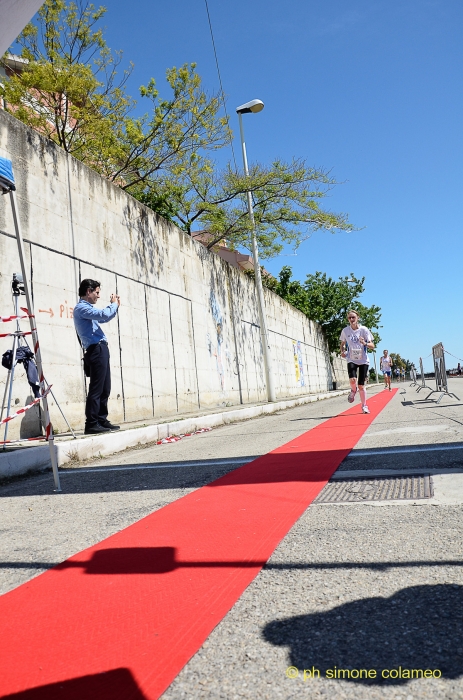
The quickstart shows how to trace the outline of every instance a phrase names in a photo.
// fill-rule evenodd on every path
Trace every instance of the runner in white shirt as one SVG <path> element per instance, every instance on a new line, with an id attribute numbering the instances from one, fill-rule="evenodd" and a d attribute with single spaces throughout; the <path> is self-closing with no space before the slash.
<path id="1" fill-rule="evenodd" d="M 380 367 L 383 372 L 385 380 L 385 388 L 391 390 L 391 368 L 392 362 L 391 358 L 388 353 L 388 350 L 384 350 L 383 355 L 380 360 Z"/>
<path id="2" fill-rule="evenodd" d="M 362 406 L 363 413 L 370 413 L 366 400 L 365 378 L 368 372 L 369 362 L 367 348 L 374 349 L 373 337 L 370 331 L 366 327 L 359 325 L 359 314 L 354 310 L 348 310 L 347 317 L 350 325 L 343 329 L 340 338 L 340 346 L 341 356 L 347 360 L 347 366 L 351 389 L 348 399 L 349 403 L 353 402 L 358 389 Z M 357 371 L 358 373 L 358 387 L 357 384 Z"/>

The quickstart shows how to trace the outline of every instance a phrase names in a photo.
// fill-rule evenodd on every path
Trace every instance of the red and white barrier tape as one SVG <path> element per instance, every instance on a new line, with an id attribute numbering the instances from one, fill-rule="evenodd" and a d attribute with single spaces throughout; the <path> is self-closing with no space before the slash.
<path id="1" fill-rule="evenodd" d="M 21 308 L 21 310 L 26 312 L 26 315 L 22 316 L 17 315 L 13 315 L 6 317 L 1 317 L 0 315 L 0 322 L 9 322 L 15 320 L 21 320 L 29 318 L 34 318 L 34 315 L 28 313 L 26 308 Z"/>
<path id="2" fill-rule="evenodd" d="M 26 315 L 25 317 L 29 318 L 33 318 L 35 317 L 34 315 L 29 313 L 29 310 L 25 307 L 20 307 L 20 310 L 24 312 Z"/>
<path id="3" fill-rule="evenodd" d="M 32 403 L 16 412 L 0 422 L 1 425 L 24 413 L 46 396 L 51 389 L 51 384 L 46 391 L 37 399 L 35 399 Z M 28 309 L 24 307 L 19 308 L 27 315 L 23 316 L 18 316 L 0 317 L 0 322 L 6 322 L 18 319 L 35 318 L 35 316 L 30 313 Z M 29 332 L 21 332 L 17 331 L 14 333 L 0 334 L 0 338 L 12 336 L 23 336 L 30 335 L 36 332 L 36 328 L 32 328 Z M 47 440 L 50 440 L 51 430 L 52 430 L 50 418 L 45 430 Z M 34 347 L 34 353 L 37 357 L 39 349 L 39 344 L 38 337 L 36 337 L 36 341 Z M 41 372 L 40 381 L 42 384 L 44 381 L 43 372 Z M 38 361 L 39 366 L 42 364 Z"/>
<path id="4" fill-rule="evenodd" d="M 7 322 L 12 321 L 18 319 L 20 320 L 29 318 L 35 318 L 35 316 L 29 313 L 28 309 L 24 307 L 20 307 L 22 311 L 27 315 L 22 316 L 12 315 L 8 317 L 0 317 L 0 322 Z M 17 335 L 25 336 L 26 335 L 31 335 L 37 329 L 35 328 L 30 331 L 24 332 L 18 332 L 12 333 L 0 334 L 0 338 L 2 338 Z"/>
<path id="5" fill-rule="evenodd" d="M 0 334 L 0 338 L 2 338 L 12 336 L 22 336 L 20 337 L 33 334 L 32 333 L 32 331 L 23 332 L 23 331 L 17 332 L 19 331 L 11 333 Z"/>
<path id="6" fill-rule="evenodd" d="M 13 316 L 5 317 L 1 317 L 0 315 L 0 322 L 4 323 L 5 322 L 9 322 L 15 320 L 20 320 L 28 318 L 29 317 L 25 315 L 23 316 L 11 315 Z"/>
<path id="7" fill-rule="evenodd" d="M 189 437 L 198 434 L 210 431 L 213 429 L 211 428 L 203 428 L 191 433 L 182 434 L 178 436 L 174 436 L 157 441 L 156 444 L 165 444 L 177 442 L 185 437 Z M 18 440 L 12 440 L 0 441 L 0 445 L 5 444 L 13 444 L 22 443 L 28 441 L 48 440 L 48 436 L 39 436 L 37 437 L 25 438 Z M 23 413 L 38 402 L 42 397 L 40 397 L 32 403 L 6 419 L 1 423 L 4 423 Z M 46 390 L 46 394 L 49 392 L 51 387 Z"/>
<path id="8" fill-rule="evenodd" d="M 212 430 L 212 428 L 203 428 L 198 430 L 191 433 L 182 434 L 178 436 L 174 436 L 160 440 L 156 442 L 157 445 L 177 442 L 185 437 L 189 437 L 196 434 L 207 432 Z"/>
<path id="9" fill-rule="evenodd" d="M 28 405 L 20 409 L 16 412 L 7 417 L 1 421 L 0 425 L 5 424 L 19 415 L 21 415 L 38 403 L 42 399 L 50 392 L 52 385 L 50 385 L 47 389 L 41 396 L 37 398 Z M 46 429 L 46 437 L 48 440 L 50 429 L 50 423 Z"/>
<path id="10" fill-rule="evenodd" d="M 44 436 L 39 436 L 37 437 L 25 438 L 17 440 L 12 440 L 0 441 L 0 444 L 17 444 L 22 443 L 28 441 L 33 441 L 44 440 L 48 439 Z"/>

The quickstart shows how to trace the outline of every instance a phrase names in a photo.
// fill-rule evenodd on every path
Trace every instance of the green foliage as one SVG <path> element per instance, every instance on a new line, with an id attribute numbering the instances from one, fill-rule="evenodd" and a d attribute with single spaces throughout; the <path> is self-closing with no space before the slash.
<path id="1" fill-rule="evenodd" d="M 207 154 L 230 143 L 232 135 L 225 118 L 220 116 L 221 97 L 204 91 L 194 63 L 168 69 L 166 75 L 170 97 L 161 97 L 153 77 L 140 90 L 140 100 L 149 106 L 142 116 L 132 116 L 136 101 L 126 94 L 125 87 L 132 65 L 117 78 L 123 55 L 108 48 L 101 28 L 96 26 L 107 11 L 81 0 L 45 0 L 38 14 L 37 24 L 29 23 L 19 38 L 26 69 L 13 74 L 0 90 L 10 112 L 164 217 L 175 223 L 188 233 L 201 228 L 211 233 L 210 248 L 225 240 L 230 248 L 251 248 L 252 226 L 247 208 L 247 193 L 251 192 L 259 248 L 262 259 L 278 255 L 286 244 L 295 249 L 315 231 L 353 231 L 346 214 L 335 214 L 321 207 L 321 201 L 336 183 L 326 170 L 309 167 L 302 158 L 286 162 L 277 159 L 269 165 L 253 164 L 247 177 L 229 166 L 220 171 Z"/>
<path id="2" fill-rule="evenodd" d="M 390 352 L 389 354 L 391 358 L 393 368 L 405 369 L 408 373 L 411 368 L 413 363 L 408 360 L 403 359 L 399 353 Z"/>
<path id="3" fill-rule="evenodd" d="M 219 117 L 220 100 L 218 96 L 209 97 L 204 91 L 193 64 L 167 70 L 167 82 L 172 94 L 169 100 L 160 97 L 153 78 L 140 89 L 141 98 L 150 104 L 150 112 L 136 119 L 130 115 L 136 103 L 125 91 L 125 84 L 133 66 L 123 72 L 121 80 L 117 83 L 117 70 L 122 58 L 120 51 L 113 53 L 107 46 L 101 29 L 94 29 L 95 24 L 104 16 L 105 8 L 96 8 L 81 1 L 67 3 L 63 0 L 47 0 L 39 11 L 38 26 L 30 22 L 17 40 L 22 46 L 21 57 L 28 61 L 24 71 L 14 74 L 1 89 L 7 108 L 19 119 L 54 141 L 68 152 L 123 188 L 130 191 L 148 181 L 157 172 L 181 172 L 186 160 L 194 156 L 198 150 L 219 148 L 229 142 L 231 136 L 225 119 Z"/>
<path id="4" fill-rule="evenodd" d="M 136 196 L 142 201 L 168 199 L 175 214 L 172 219 L 186 232 L 191 233 L 193 226 L 205 229 L 212 237 L 208 247 L 212 247 L 225 239 L 230 249 L 245 248 L 252 251 L 252 226 L 248 212 L 246 200 L 246 193 L 251 192 L 260 256 L 264 259 L 280 254 L 284 244 L 291 244 L 295 249 L 315 231 L 323 229 L 333 233 L 340 230 L 349 231 L 354 230 L 345 214 L 335 214 L 322 209 L 319 202 L 336 182 L 325 171 L 309 167 L 303 160 L 294 160 L 288 163 L 276 161 L 269 166 L 253 165 L 248 176 L 236 172 L 230 165 L 224 171 L 217 171 L 212 161 L 195 155 L 182 170 L 166 178 L 153 178 L 144 191 Z"/>
<path id="5" fill-rule="evenodd" d="M 177 213 L 173 202 L 167 191 L 159 194 L 154 190 L 150 190 L 139 193 L 137 199 L 168 221 L 175 223 Z"/>
<path id="6" fill-rule="evenodd" d="M 138 119 L 125 119 L 117 133 L 120 151 L 118 163 L 115 170 L 113 164 L 104 175 L 138 198 L 149 195 L 152 189 L 160 199 L 170 192 L 173 184 L 177 190 L 181 185 L 181 177 L 196 161 L 202 151 L 215 150 L 229 144 L 231 137 L 226 118 L 218 117 L 222 99 L 217 95 L 209 96 L 202 88 L 200 79 L 194 63 L 166 70 L 166 78 L 172 94 L 171 99 L 161 99 L 152 78 L 147 85 L 140 88 L 141 97 L 151 103 L 151 111 Z"/>
<path id="7" fill-rule="evenodd" d="M 47 0 L 39 11 L 39 25 L 28 24 L 17 40 L 23 46 L 21 55 L 27 62 L 23 71 L 15 74 L 0 88 L 8 109 L 19 119 L 59 144 L 62 148 L 98 170 L 103 158 L 114 154 L 117 149 L 116 128 L 125 118 L 133 103 L 123 90 L 131 68 L 123 73 L 121 80 L 117 83 L 117 69 L 121 59 L 121 53 L 113 54 L 105 43 L 101 29 L 95 30 L 94 26 L 104 15 L 106 9 L 72 2 L 68 5 L 62 0 Z"/>
<path id="8" fill-rule="evenodd" d="M 339 354 L 340 343 L 339 338 L 341 331 L 348 323 L 346 317 L 347 311 L 353 307 L 359 314 L 361 324 L 369 328 L 373 334 L 375 346 L 379 343 L 381 339 L 377 330 L 380 326 L 381 311 L 380 307 L 373 305 L 369 307 L 362 304 L 359 300 L 360 295 L 365 291 L 365 277 L 356 278 L 352 272 L 350 277 L 341 277 L 337 280 L 333 280 L 324 273 L 319 272 L 307 275 L 305 283 L 292 279 L 292 271 L 290 267 L 286 266 L 280 271 L 278 280 L 267 275 L 262 275 L 264 285 L 269 288 L 302 312 L 310 319 L 320 323 L 326 336 L 330 351 Z"/>

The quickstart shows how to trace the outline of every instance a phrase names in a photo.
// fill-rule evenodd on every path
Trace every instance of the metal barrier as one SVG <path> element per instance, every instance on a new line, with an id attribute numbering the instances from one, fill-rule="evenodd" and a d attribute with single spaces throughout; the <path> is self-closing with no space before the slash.
<path id="1" fill-rule="evenodd" d="M 437 401 L 437 405 L 445 395 L 452 397 L 459 400 L 457 396 L 448 390 L 447 374 L 445 364 L 445 351 L 442 343 L 437 343 L 432 349 L 433 360 L 435 373 L 436 389 L 431 391 L 429 395 L 425 398 L 427 399 L 434 393 L 440 393 L 441 395 Z"/>
<path id="2" fill-rule="evenodd" d="M 417 386 L 418 384 L 416 369 L 413 365 L 410 369 L 410 379 L 412 380 L 412 384 L 411 382 L 410 387 Z"/>
<path id="3" fill-rule="evenodd" d="M 430 390 L 432 393 L 432 388 L 427 385 L 426 384 L 424 373 L 422 357 L 419 358 L 420 365 L 421 383 L 421 387 L 420 385 L 417 389 L 418 394 L 423 388 Z"/>

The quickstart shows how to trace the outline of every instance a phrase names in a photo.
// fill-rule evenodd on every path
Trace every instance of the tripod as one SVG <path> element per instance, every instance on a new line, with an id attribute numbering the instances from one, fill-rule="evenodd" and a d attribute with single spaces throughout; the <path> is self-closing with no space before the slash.
<path id="1" fill-rule="evenodd" d="M 21 331 L 19 321 L 19 297 L 25 294 L 21 275 L 13 273 L 12 292 L 16 325 L 16 331 L 11 334 L 13 337 L 13 345 L 11 353 L 11 367 L 8 372 L 2 404 L 0 416 L 0 422 L 3 418 L 6 398 L 8 392 L 8 399 L 6 405 L 7 413 L 5 414 L 8 418 L 11 414 L 11 406 L 14 378 L 16 365 L 18 364 L 17 353 L 18 348 L 23 347 L 30 349 L 25 338 L 26 333 Z M 47 381 L 44 378 L 44 383 L 51 394 L 61 414 L 75 440 L 76 436 L 69 423 L 58 402 Z M 5 422 L 5 427 L 3 443 L 3 450 L 6 449 L 9 422 Z M 38 388 L 36 398 L 40 395 Z"/>

